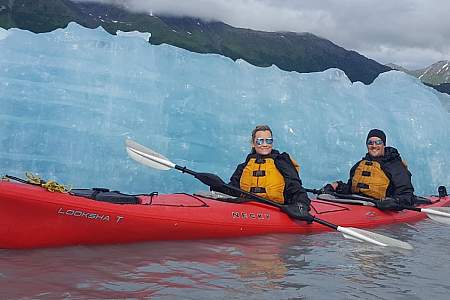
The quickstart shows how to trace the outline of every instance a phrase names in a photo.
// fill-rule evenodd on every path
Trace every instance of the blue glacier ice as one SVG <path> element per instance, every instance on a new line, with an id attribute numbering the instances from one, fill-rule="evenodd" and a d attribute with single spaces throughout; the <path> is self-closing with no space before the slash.
<path id="1" fill-rule="evenodd" d="M 450 138 L 449 97 L 423 85 L 417 79 L 396 71 L 381 74 L 371 85 L 351 83 L 342 71 L 333 69 L 318 73 L 303 74 L 282 71 L 276 67 L 258 68 L 241 60 L 235 61 L 217 55 L 192 53 L 169 45 L 154 46 L 148 43 L 146 34 L 110 35 L 102 29 L 87 29 L 71 22 L 67 28 L 41 34 L 16 29 L 0 30 L 0 173 L 24 177 L 26 170 L 38 173 L 41 177 L 78 187 L 106 187 L 127 192 L 193 192 L 207 188 L 190 176 L 174 171 L 159 171 L 142 166 L 127 157 L 124 141 L 130 137 L 164 155 L 174 162 L 198 171 L 215 172 L 227 181 L 238 163 L 242 162 L 249 150 L 249 134 L 256 124 L 270 124 L 274 131 L 276 148 L 290 153 L 301 165 L 301 177 L 306 187 L 315 188 L 335 179 L 347 180 L 349 168 L 366 153 L 364 142 L 368 130 L 376 127 L 386 131 L 389 144 L 398 148 L 413 174 L 413 183 L 418 194 L 434 193 L 438 185 L 450 186 Z"/>

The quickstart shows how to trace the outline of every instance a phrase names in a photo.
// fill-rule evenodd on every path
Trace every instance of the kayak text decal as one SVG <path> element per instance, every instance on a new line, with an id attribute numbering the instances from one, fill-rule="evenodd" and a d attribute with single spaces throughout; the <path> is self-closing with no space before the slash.
<path id="1" fill-rule="evenodd" d="M 256 213 L 250 212 L 252 213 L 242 212 L 232 212 L 232 218 L 249 219 L 270 220 L 270 214 L 268 213 Z"/>
<path id="2" fill-rule="evenodd" d="M 94 212 L 88 212 L 79 210 L 75 210 L 71 209 L 65 210 L 64 208 L 60 207 L 58 210 L 58 214 L 60 214 L 68 216 L 79 217 L 88 219 L 93 220 L 97 220 L 105 222 L 109 222 L 113 219 L 108 215 L 99 214 Z M 116 216 L 115 221 L 117 223 L 119 223 L 125 217 L 120 216 Z"/>

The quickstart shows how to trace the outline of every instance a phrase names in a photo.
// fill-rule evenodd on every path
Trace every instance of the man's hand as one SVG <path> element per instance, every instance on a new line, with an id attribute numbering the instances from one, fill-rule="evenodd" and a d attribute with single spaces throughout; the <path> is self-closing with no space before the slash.
<path id="1" fill-rule="evenodd" d="M 309 224 L 313 222 L 314 218 L 313 216 L 309 214 L 309 206 L 303 203 L 299 202 L 291 204 L 287 205 L 285 205 L 280 209 L 287 214 L 292 218 L 300 220 L 305 221 Z"/>
<path id="2" fill-rule="evenodd" d="M 403 209 L 403 207 L 400 203 L 400 200 L 395 198 L 387 197 L 383 199 L 376 202 L 376 207 L 380 209 L 381 210 L 390 210 L 399 211 Z"/>
<path id="3" fill-rule="evenodd" d="M 319 190 L 321 191 L 320 192 L 325 194 L 334 193 L 335 191 L 335 186 L 334 188 L 333 184 L 327 184 Z M 336 185 L 337 187 L 337 184 Z"/>

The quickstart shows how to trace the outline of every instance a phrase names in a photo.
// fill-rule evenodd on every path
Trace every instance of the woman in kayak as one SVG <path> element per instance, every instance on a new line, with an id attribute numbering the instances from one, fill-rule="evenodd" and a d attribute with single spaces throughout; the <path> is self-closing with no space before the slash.
<path id="1" fill-rule="evenodd" d="M 259 125 L 252 131 L 251 142 L 252 148 L 245 161 L 238 165 L 230 180 L 230 185 L 237 187 L 245 191 L 281 204 L 286 204 L 283 210 L 292 217 L 298 219 L 312 222 L 312 217 L 309 213 L 310 207 L 310 201 L 305 190 L 303 189 L 301 180 L 298 173 L 299 167 L 295 161 L 285 152 L 281 153 L 273 148 L 273 141 L 272 131 L 268 125 Z M 233 193 L 234 195 L 239 196 L 239 194 Z"/>
<path id="2" fill-rule="evenodd" d="M 382 130 L 376 129 L 371 129 L 367 136 L 366 142 L 368 153 L 357 163 L 350 169 L 350 177 L 347 183 L 339 181 L 328 184 L 322 189 L 326 192 L 336 192 L 340 194 L 358 194 L 379 200 L 376 204 L 378 208 L 388 210 L 401 210 L 403 206 L 413 206 L 415 197 L 413 194 L 414 190 L 411 180 L 411 174 L 402 160 L 396 148 L 386 146 L 386 135 Z"/>

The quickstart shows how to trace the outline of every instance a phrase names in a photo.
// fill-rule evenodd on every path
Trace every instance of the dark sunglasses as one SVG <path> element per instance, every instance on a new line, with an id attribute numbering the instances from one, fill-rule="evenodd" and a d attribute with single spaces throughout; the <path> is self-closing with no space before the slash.
<path id="1" fill-rule="evenodd" d="M 377 140 L 373 141 L 369 140 L 367 141 L 367 145 L 375 145 L 373 144 L 378 145 L 382 145 L 383 143 L 383 141 L 381 140 Z"/>
<path id="2" fill-rule="evenodd" d="M 268 145 L 274 144 L 273 143 L 273 138 L 265 138 L 267 139 L 261 138 L 257 138 L 255 141 L 256 144 L 260 146 L 261 144 L 262 146 L 264 142 Z"/>

